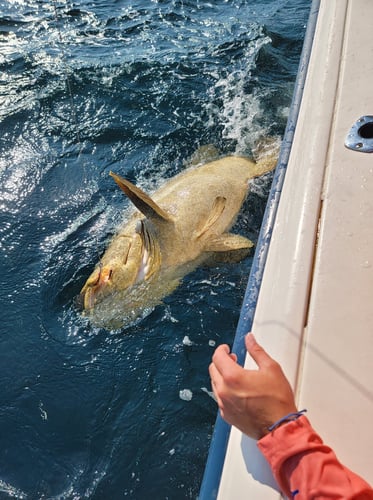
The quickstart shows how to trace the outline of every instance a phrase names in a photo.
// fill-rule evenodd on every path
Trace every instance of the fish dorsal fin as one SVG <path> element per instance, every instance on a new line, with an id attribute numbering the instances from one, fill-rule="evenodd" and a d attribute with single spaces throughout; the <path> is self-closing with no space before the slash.
<path id="1" fill-rule="evenodd" d="M 212 144 L 208 144 L 199 147 L 191 156 L 187 162 L 186 162 L 188 166 L 195 166 L 207 163 L 218 159 L 220 154 L 218 149 Z"/>
<path id="2" fill-rule="evenodd" d="M 209 215 L 206 221 L 203 221 L 199 228 L 197 228 L 194 234 L 196 239 L 202 237 L 213 225 L 216 222 L 223 212 L 226 204 L 226 198 L 218 196 L 215 200 Z"/>
<path id="3" fill-rule="evenodd" d="M 124 192 L 140 212 L 141 211 L 146 217 L 150 218 L 171 222 L 172 220 L 171 216 L 151 199 L 146 193 L 136 186 L 129 181 L 118 175 L 110 171 L 110 174 L 123 192 Z"/>

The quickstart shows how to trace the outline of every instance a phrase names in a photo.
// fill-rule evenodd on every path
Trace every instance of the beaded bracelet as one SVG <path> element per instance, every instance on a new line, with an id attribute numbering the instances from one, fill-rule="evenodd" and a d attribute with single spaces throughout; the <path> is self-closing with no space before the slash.
<path id="1" fill-rule="evenodd" d="M 269 432 L 274 430 L 282 424 L 286 422 L 294 421 L 304 414 L 307 410 L 308 409 L 304 409 L 302 410 L 297 412 L 293 412 L 286 415 L 274 423 L 270 426 L 268 428 Z"/>

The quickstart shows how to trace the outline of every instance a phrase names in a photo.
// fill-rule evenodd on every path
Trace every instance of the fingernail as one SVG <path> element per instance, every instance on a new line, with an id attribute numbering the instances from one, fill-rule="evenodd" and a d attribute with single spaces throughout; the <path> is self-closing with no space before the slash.
<path id="1" fill-rule="evenodd" d="M 247 334 L 247 341 L 249 346 L 252 347 L 256 344 L 256 340 L 253 334 L 253 332 L 252 334 L 251 332 Z"/>

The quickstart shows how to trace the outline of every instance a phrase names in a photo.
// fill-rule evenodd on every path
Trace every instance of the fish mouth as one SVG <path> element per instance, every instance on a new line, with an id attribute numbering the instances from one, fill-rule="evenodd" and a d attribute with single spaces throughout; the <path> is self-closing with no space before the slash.
<path id="1" fill-rule="evenodd" d="M 110 283 L 112 275 L 112 269 L 107 267 L 99 266 L 92 274 L 82 289 L 80 293 L 80 301 L 84 310 L 92 310 L 96 304 L 98 295 L 102 293 L 107 287 Z"/>
<path id="2" fill-rule="evenodd" d="M 150 281 L 159 270 L 161 265 L 161 255 L 158 241 L 152 227 L 144 220 L 140 220 L 136 225 L 135 233 L 130 237 L 124 235 L 120 241 L 121 245 L 118 245 L 115 256 L 99 264 L 87 280 L 80 293 L 80 300 L 83 310 L 90 314 L 100 303 L 105 302 L 106 306 L 110 306 L 107 300 L 111 295 L 118 298 L 118 294 L 122 295 L 127 292 L 131 294 L 132 287 L 141 285 L 141 283 Z M 120 252 L 120 258 L 117 256 Z"/>
<path id="3" fill-rule="evenodd" d="M 88 310 L 88 311 L 93 309 L 96 302 L 96 300 L 95 296 L 96 296 L 95 292 L 92 287 L 88 287 L 85 291 L 81 293 L 82 301 L 81 299 L 83 311 L 84 310 Z"/>

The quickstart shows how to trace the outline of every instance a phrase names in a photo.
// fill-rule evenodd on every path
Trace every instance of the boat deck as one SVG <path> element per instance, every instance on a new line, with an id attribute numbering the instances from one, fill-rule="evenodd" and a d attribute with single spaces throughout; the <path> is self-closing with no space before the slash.
<path id="1" fill-rule="evenodd" d="M 371 88 L 373 77 L 373 2 L 369 0 L 321 0 L 320 8 L 302 101 L 255 314 L 253 328 L 256 338 L 283 367 L 296 392 L 298 407 L 308 409 L 308 417 L 325 442 L 333 448 L 341 462 L 373 484 L 373 368 L 373 154 L 348 149 L 343 145 L 349 129 L 360 116 L 373 115 L 373 94 Z M 269 469 L 253 441 L 233 428 L 230 435 L 218 496 L 220 500 L 253 498 L 268 499 L 281 497 Z M 373 130 L 368 127 L 365 132 L 368 142 L 373 140 Z M 246 359 L 246 367 L 254 368 L 252 361 Z"/>

